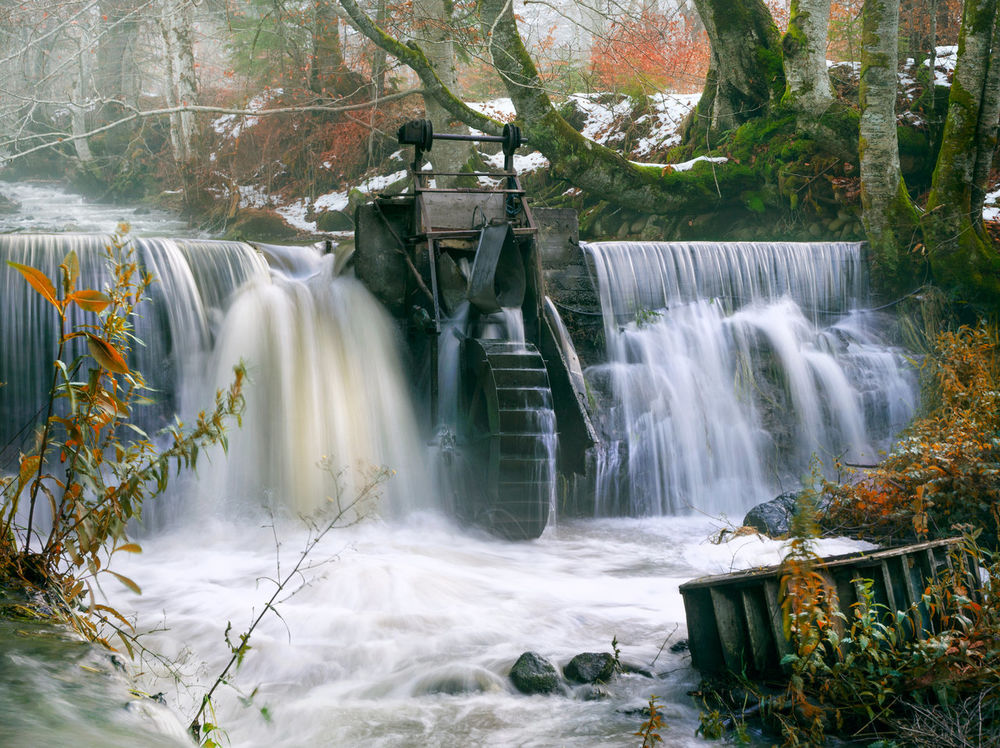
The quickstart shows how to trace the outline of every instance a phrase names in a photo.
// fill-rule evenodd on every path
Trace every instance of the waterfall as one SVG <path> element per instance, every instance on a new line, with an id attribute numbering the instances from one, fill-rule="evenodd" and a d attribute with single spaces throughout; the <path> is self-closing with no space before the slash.
<path id="1" fill-rule="evenodd" d="M 338 491 L 355 491 L 371 467 L 386 466 L 406 475 L 406 489 L 388 487 L 389 506 L 410 505 L 431 495 L 419 453 L 420 442 L 390 319 L 358 281 L 333 275 L 334 259 L 305 248 L 292 252 L 269 246 L 263 249 L 281 270 L 269 268 L 265 254 L 246 243 L 202 240 L 131 238 L 139 264 L 155 276 L 148 300 L 140 304 L 130 365 L 144 374 L 156 406 L 142 410 L 139 426 L 152 433 L 175 414 L 185 420 L 212 403 L 215 390 L 229 384 L 233 364 L 242 359 L 248 367 L 247 408 L 242 429 L 231 429 L 228 460 L 220 454 L 200 463 L 198 479 L 172 497 L 182 512 L 248 510 L 263 506 L 308 515 Z M 49 386 L 58 333 L 57 315 L 13 268 L 0 264 L 3 311 L 0 324 L 0 405 L 0 465 L 16 464 L 17 452 L 28 449 Z M 70 250 L 77 251 L 82 272 L 78 287 L 102 289 L 111 282 L 104 259 L 111 235 L 0 235 L 0 258 L 35 267 L 57 280 L 59 265 Z M 84 350 L 79 345 L 66 354 L 67 361 Z M 83 320 L 85 314 L 74 308 L 73 324 Z"/>
<path id="2" fill-rule="evenodd" d="M 867 303 L 867 282 L 859 244 L 610 242 L 585 245 L 594 264 L 604 320 L 608 362 L 587 369 L 588 384 L 606 398 L 608 408 L 600 424 L 607 442 L 598 455 L 596 513 L 671 514 L 695 511 L 741 513 L 754 503 L 798 486 L 814 454 L 828 468 L 836 461 L 875 463 L 878 451 L 913 415 L 916 397 L 915 379 L 900 351 L 884 342 L 878 315 L 858 310 Z"/>
<path id="3" fill-rule="evenodd" d="M 250 382 L 243 428 L 231 435 L 228 459 L 199 485 L 208 501 L 243 502 L 249 494 L 258 503 L 289 506 L 297 513 L 309 516 L 340 491 L 349 499 L 363 486 L 372 468 L 384 466 L 402 475 L 383 488 L 388 498 L 378 510 L 384 513 L 425 504 L 430 496 L 424 451 L 390 316 L 357 279 L 333 275 L 333 256 L 315 259 L 314 273 L 294 278 L 275 271 L 270 277 L 256 278 L 239 291 L 222 321 L 213 358 L 215 387 L 224 386 L 237 360 L 246 361 Z M 327 461 L 329 469 L 317 467 Z"/>
<path id="4" fill-rule="evenodd" d="M 211 318 L 233 290 L 253 276 L 267 274 L 266 264 L 250 245 L 236 242 L 131 238 L 138 263 L 156 277 L 135 321 L 135 334 L 139 341 L 133 348 L 131 364 L 144 374 L 156 407 L 142 409 L 140 425 L 148 430 L 158 428 L 176 412 L 186 417 L 199 404 L 186 402 L 184 384 L 192 382 L 192 374 L 202 369 L 213 344 Z M 30 288 L 18 271 L 5 264 L 8 260 L 40 269 L 58 285 L 59 266 L 70 251 L 76 251 L 82 273 L 76 287 L 102 289 L 111 283 L 105 255 L 114 238 L 110 235 L 19 234 L 0 236 L 0 296 L 4 308 L 0 317 L 0 382 L 7 383 L 0 390 L 0 464 L 7 465 L 30 441 L 51 381 L 52 362 L 58 347 L 58 318 L 54 309 Z M 73 306 L 69 310 L 69 324 L 94 323 L 94 316 Z M 81 341 L 72 341 L 63 359 L 68 362 L 86 350 Z M 204 267 L 197 273 L 199 256 Z"/>

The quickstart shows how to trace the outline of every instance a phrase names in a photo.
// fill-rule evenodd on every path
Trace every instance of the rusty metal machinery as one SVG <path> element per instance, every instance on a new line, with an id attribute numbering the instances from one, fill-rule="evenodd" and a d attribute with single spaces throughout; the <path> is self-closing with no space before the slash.
<path id="1" fill-rule="evenodd" d="M 429 407 L 427 421 L 430 432 L 441 426 L 442 413 L 458 413 L 453 427 L 465 477 L 452 482 L 462 487 L 455 497 L 456 513 L 507 539 L 537 538 L 546 526 L 554 493 L 556 426 L 548 374 L 538 348 L 542 324 L 542 281 L 536 242 L 537 228 L 513 162 L 514 151 L 524 143 L 517 126 L 505 125 L 502 136 L 436 134 L 428 120 L 406 122 L 398 131 L 399 143 L 415 147 L 408 194 L 379 197 L 357 211 L 355 269 L 361 279 L 404 325 L 417 369 L 422 370 Z M 501 143 L 505 167 L 499 172 L 446 172 L 425 168 L 424 158 L 437 139 Z M 442 335 L 461 337 L 456 363 L 458 386 L 441 393 L 442 350 L 454 350 L 454 339 L 442 340 Z M 513 339 L 496 320 L 503 312 L 515 311 L 523 322 L 523 339 Z M 442 408 L 441 396 L 456 399 Z"/>

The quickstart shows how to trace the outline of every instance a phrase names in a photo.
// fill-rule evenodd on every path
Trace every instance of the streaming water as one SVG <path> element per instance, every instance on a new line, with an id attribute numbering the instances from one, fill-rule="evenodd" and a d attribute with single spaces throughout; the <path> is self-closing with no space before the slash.
<path id="1" fill-rule="evenodd" d="M 877 452 L 913 415 L 917 392 L 915 376 L 900 350 L 889 345 L 881 332 L 885 319 L 855 310 L 868 300 L 859 244 L 614 242 L 586 246 L 595 264 L 604 317 L 609 362 L 586 371 L 589 383 L 608 398 L 608 415 L 602 421 L 607 441 L 599 456 L 597 514 L 672 514 L 696 511 L 740 516 L 751 505 L 798 486 L 814 455 L 830 469 L 837 459 L 861 464 L 877 462 Z"/>
<path id="2" fill-rule="evenodd" d="M 234 746 L 553 746 L 635 746 L 643 704 L 655 693 L 664 707 L 666 745 L 695 745 L 698 709 L 687 693 L 698 681 L 686 654 L 669 648 L 685 635 L 678 584 L 690 577 L 779 560 L 780 544 L 751 537 L 716 546 L 705 541 L 717 526 L 710 519 L 666 517 L 559 520 L 534 542 L 510 543 L 457 527 L 435 510 L 438 498 L 410 395 L 392 324 L 363 288 L 334 272 L 336 260 L 313 251 L 261 246 L 271 270 L 249 245 L 140 239 L 144 260 L 162 279 L 148 314 L 146 370 L 166 372 L 163 398 L 183 411 L 202 405 L 239 357 L 246 361 L 252 379 L 244 428 L 231 434 L 229 459 L 214 453 L 192 482 L 178 484 L 138 532 L 144 554 L 115 556 L 116 568 L 142 584 L 141 597 L 108 581 L 109 603 L 136 616 L 145 645 L 177 664 L 179 680 L 151 659 L 132 667 L 141 691 L 162 694 L 177 716 L 176 737 L 230 656 L 226 629 L 232 642 L 267 605 L 275 578 L 289 574 L 319 526 L 296 517 L 326 507 L 340 486 L 349 497 L 363 483 L 366 464 L 394 468 L 367 520 L 326 534 L 255 632 L 242 667 L 218 693 L 213 716 Z M 677 308 L 617 333 L 629 306 L 607 314 L 615 364 L 651 386 L 645 394 L 653 422 L 669 408 L 656 399 L 673 386 L 694 403 L 699 387 L 718 400 L 733 381 L 732 350 L 715 344 L 723 327 L 749 351 L 766 339 L 776 352 L 805 335 L 812 348 L 798 355 L 808 375 L 797 398 L 823 404 L 797 428 L 856 435 L 863 427 L 823 392 L 837 392 L 836 379 L 881 381 L 898 370 L 856 314 L 820 330 L 787 298 L 732 310 L 692 294 Z M 64 655 L 19 647 L 15 635 L 0 629 L 0 666 L 38 675 L 0 693 L 0 745 L 23 746 L 69 742 L 46 731 L 54 720 L 68 727 L 75 745 L 184 744 L 178 737 L 148 738 L 148 727 L 106 711 L 129 698 L 119 684 L 91 705 L 76 694 L 95 690 L 94 674 L 59 662 Z M 17 384 L 16 398 L 0 399 L 5 424 L 27 417 L 38 397 L 21 382 L 40 378 L 28 354 L 53 349 L 41 313 L 14 292 L 17 278 L 3 277 L 0 378 Z M 613 637 L 621 644 L 622 659 L 649 673 L 625 675 L 600 688 L 578 687 L 550 697 L 519 695 L 506 676 L 520 652 L 532 650 L 561 666 L 580 651 L 609 651 Z M 739 430 L 740 402 L 732 398 L 685 429 L 709 433 L 721 423 L 718 451 L 743 455 L 747 473 L 737 478 L 730 456 L 716 460 L 729 473 L 717 478 L 701 465 L 664 477 L 693 492 L 702 478 L 717 492 L 738 481 L 767 485 L 757 452 L 768 439 L 759 420 Z M 68 246 L 90 256 L 104 239 L 0 237 L 0 252 L 52 273 Z M 678 350 L 686 336 L 693 355 L 718 358 L 718 373 L 664 370 L 656 357 Z M 741 294 L 771 283 L 775 295 L 789 290 L 796 276 L 771 261 L 770 270 L 748 265 Z M 442 347 L 442 393 L 457 387 L 450 377 L 466 315 L 460 310 L 449 324 Z M 810 291 L 814 308 L 840 295 L 831 289 L 856 270 L 842 268 Z M 880 384 L 869 389 L 891 424 L 905 417 L 907 410 Z M 645 460 L 684 450 L 653 426 Z M 72 226 L 88 226 L 87 207 L 68 202 L 64 209 Z M 325 454 L 341 480 L 315 465 Z M 842 347 L 835 372 L 822 357 Z M 551 427 L 551 408 L 541 408 L 535 420 Z M 666 324 L 668 316 L 688 321 L 680 332 Z M 643 307 L 657 309 L 669 304 L 640 298 Z M 509 314 L 496 325 L 518 326 Z M 677 507 L 663 500 L 659 512 Z"/>

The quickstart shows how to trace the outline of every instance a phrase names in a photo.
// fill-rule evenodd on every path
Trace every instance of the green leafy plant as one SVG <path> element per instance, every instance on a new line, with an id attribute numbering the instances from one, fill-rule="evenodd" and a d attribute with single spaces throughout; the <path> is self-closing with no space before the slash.
<path id="1" fill-rule="evenodd" d="M 0 480 L 0 576 L 7 584 L 41 596 L 48 603 L 35 609 L 63 618 L 86 637 L 114 649 L 99 627 L 102 622 L 112 624 L 127 652 L 132 655 L 131 623 L 118 611 L 98 602 L 94 590 L 100 576 L 106 574 L 138 593 L 138 583 L 108 567 L 113 556 L 118 552 L 139 553 L 142 548 L 127 537 L 128 521 L 141 518 L 144 503 L 166 490 L 171 472 L 194 467 L 203 448 L 218 443 L 226 447 L 225 426 L 234 419 L 238 424 L 243 407 L 244 368 L 238 365 L 229 390 L 217 392 L 213 409 L 199 413 L 190 428 L 176 420 L 155 440 L 135 425 L 135 410 L 148 402 L 144 377 L 127 363 L 136 340 L 133 323 L 140 303 L 154 278 L 140 268 L 123 225 L 106 249 L 111 281 L 105 290 L 78 288 L 80 261 L 73 251 L 66 256 L 54 281 L 36 268 L 9 262 L 48 304 L 60 332 L 49 391 L 34 447 L 20 456 L 17 474 Z M 91 316 L 88 322 L 72 325 L 70 311 L 75 307 Z M 66 360 L 75 340 L 85 341 L 87 352 Z M 48 504 L 49 519 L 41 521 L 40 502 Z"/>

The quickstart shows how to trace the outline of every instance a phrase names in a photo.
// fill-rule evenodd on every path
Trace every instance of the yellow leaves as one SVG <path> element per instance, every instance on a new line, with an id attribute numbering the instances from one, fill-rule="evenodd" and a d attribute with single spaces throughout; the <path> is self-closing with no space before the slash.
<path id="1" fill-rule="evenodd" d="M 141 546 L 135 543 L 126 543 L 115 548 L 116 551 L 123 551 L 131 553 L 141 553 L 142 551 Z"/>
<path id="2" fill-rule="evenodd" d="M 141 589 L 137 583 L 128 577 L 110 569 L 106 571 L 113 576 L 132 591 L 136 594 L 140 595 L 142 594 Z"/>
<path id="3" fill-rule="evenodd" d="M 77 280 L 80 274 L 80 270 L 78 257 L 75 251 L 70 251 L 64 259 L 63 263 L 59 266 L 63 273 L 63 285 L 65 294 L 70 294 L 75 286 Z"/>
<path id="4" fill-rule="evenodd" d="M 26 484 L 30 481 L 32 477 L 38 473 L 41 458 L 39 455 L 23 456 L 22 454 L 19 470 L 17 494 L 20 494 Z"/>
<path id="5" fill-rule="evenodd" d="M 122 355 L 110 343 L 96 335 L 88 332 L 85 334 L 87 338 L 89 352 L 99 365 L 104 368 L 115 373 L 127 374 L 129 369 Z"/>
<path id="6" fill-rule="evenodd" d="M 56 290 L 49 278 L 43 273 L 35 268 L 8 260 L 8 265 L 18 270 L 31 286 L 57 309 L 63 315 L 64 305 L 56 298 Z"/>

